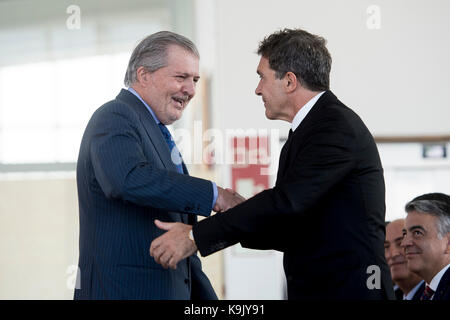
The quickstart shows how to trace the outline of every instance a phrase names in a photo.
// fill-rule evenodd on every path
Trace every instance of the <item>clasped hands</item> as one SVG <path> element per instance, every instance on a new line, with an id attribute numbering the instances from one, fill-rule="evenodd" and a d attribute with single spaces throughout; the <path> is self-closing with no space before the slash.
<path id="1" fill-rule="evenodd" d="M 165 268 L 176 269 L 178 262 L 197 252 L 197 247 L 194 241 L 189 238 L 189 234 L 193 226 L 177 222 L 173 223 L 163 222 L 155 219 L 155 225 L 159 228 L 168 231 L 159 237 L 153 240 L 150 246 L 150 255 L 154 258 L 156 262 L 160 264 Z M 244 198 L 232 189 L 224 189 L 218 186 L 218 196 L 215 204 L 213 210 L 217 212 L 223 212 L 231 208 L 246 200 Z"/>

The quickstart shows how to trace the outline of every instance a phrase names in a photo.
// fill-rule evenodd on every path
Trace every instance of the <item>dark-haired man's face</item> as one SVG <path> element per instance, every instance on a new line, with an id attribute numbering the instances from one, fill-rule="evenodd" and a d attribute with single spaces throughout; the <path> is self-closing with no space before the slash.
<path id="1" fill-rule="evenodd" d="M 269 62 L 267 58 L 261 57 L 257 70 L 258 75 L 260 76 L 260 80 L 256 89 L 255 90 L 256 95 L 261 96 L 265 107 L 265 114 L 268 119 L 275 120 L 282 120 L 289 121 L 290 117 L 286 110 L 286 95 L 283 88 L 283 79 L 277 79 L 276 75 L 274 70 L 270 68 Z"/>
<path id="2" fill-rule="evenodd" d="M 437 229 L 438 218 L 435 216 L 414 211 L 407 214 L 405 221 L 405 226 L 403 232 L 404 237 L 401 244 L 405 251 L 405 255 L 408 261 L 408 269 L 424 278 L 429 283 L 436 274 L 445 266 L 450 262 L 450 252 L 449 235 L 440 238 Z"/>

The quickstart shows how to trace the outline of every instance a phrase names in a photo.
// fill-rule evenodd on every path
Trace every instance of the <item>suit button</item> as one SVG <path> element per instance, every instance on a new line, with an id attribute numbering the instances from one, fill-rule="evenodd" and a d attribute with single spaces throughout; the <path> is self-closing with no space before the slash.
<path id="1" fill-rule="evenodd" d="M 189 279 L 185 279 L 184 281 L 186 285 L 187 284 L 189 283 Z"/>

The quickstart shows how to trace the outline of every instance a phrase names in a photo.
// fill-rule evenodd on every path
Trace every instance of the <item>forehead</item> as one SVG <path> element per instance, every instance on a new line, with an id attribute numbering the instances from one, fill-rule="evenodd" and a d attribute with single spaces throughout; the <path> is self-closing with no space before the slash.
<path id="1" fill-rule="evenodd" d="M 262 56 L 260 59 L 260 61 L 257 68 L 257 72 L 259 73 L 263 72 L 267 72 L 269 70 L 273 70 L 270 67 L 268 59 Z"/>
<path id="2" fill-rule="evenodd" d="M 187 73 L 194 75 L 198 75 L 199 65 L 199 58 L 193 53 L 179 46 L 172 45 L 167 48 L 167 68 L 176 69 L 175 71 Z"/>
<path id="3" fill-rule="evenodd" d="M 426 230 L 435 230 L 436 228 L 436 221 L 437 217 L 432 215 L 419 212 L 415 211 L 409 212 L 405 220 L 405 226 L 407 230 L 412 227 L 416 226 L 420 226 L 424 228 Z"/>
<path id="4" fill-rule="evenodd" d="M 395 238 L 403 236 L 402 235 L 402 231 L 404 227 L 404 221 L 402 220 L 396 220 L 398 221 L 394 221 L 388 224 L 386 228 L 386 239 L 390 240 L 394 240 Z"/>

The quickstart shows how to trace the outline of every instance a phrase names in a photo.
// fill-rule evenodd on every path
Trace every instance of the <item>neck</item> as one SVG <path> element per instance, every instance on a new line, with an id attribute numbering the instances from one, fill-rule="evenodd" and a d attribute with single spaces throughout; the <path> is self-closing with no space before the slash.
<path id="1" fill-rule="evenodd" d="M 426 271 L 422 273 L 424 274 L 422 275 L 423 279 L 428 283 L 426 284 L 430 284 L 433 278 L 449 263 L 448 261 L 440 264 L 434 268 L 430 270 L 426 270 Z"/>
<path id="2" fill-rule="evenodd" d="M 290 122 L 292 122 L 295 116 L 301 108 L 303 108 L 308 102 L 309 101 L 317 95 L 321 91 L 311 91 L 307 89 L 301 88 L 303 89 L 299 90 L 297 95 L 295 96 L 293 110 L 293 114 Z"/>
<path id="3" fill-rule="evenodd" d="M 395 281 L 395 282 L 406 296 L 421 280 L 421 279 L 415 276 L 413 278 L 409 278 L 398 281 Z"/>

